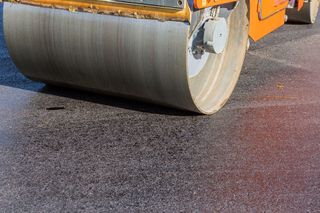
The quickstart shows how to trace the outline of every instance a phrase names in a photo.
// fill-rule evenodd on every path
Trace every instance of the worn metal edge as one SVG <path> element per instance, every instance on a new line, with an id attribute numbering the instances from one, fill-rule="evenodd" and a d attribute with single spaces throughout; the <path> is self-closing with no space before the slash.
<path id="1" fill-rule="evenodd" d="M 56 0 L 4 0 L 5 2 L 9 2 L 13 4 L 22 4 L 40 7 L 66 10 L 70 12 L 85 12 L 89 13 L 111 15 L 129 17 L 140 19 L 153 19 L 161 21 L 173 21 L 190 22 L 191 18 L 191 11 L 185 0 L 184 6 L 182 10 L 178 10 L 159 7 L 151 6 L 145 6 L 129 4 L 110 1 L 104 1 L 76 0 L 65 0 L 67 1 Z"/>

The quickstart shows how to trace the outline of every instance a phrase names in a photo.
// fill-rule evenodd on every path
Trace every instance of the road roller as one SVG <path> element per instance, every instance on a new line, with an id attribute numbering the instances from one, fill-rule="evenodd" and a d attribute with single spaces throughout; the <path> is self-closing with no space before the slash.
<path id="1" fill-rule="evenodd" d="M 18 69 L 28 78 L 48 84 L 75 88 L 80 90 L 87 90 L 108 95 L 136 99 L 203 114 L 213 114 L 223 107 L 234 89 L 240 73 L 248 46 L 249 39 L 257 41 L 283 25 L 286 19 L 314 24 L 319 5 L 319 0 L 160 0 L 11 0 L 4 2 L 4 33 L 9 52 Z"/>

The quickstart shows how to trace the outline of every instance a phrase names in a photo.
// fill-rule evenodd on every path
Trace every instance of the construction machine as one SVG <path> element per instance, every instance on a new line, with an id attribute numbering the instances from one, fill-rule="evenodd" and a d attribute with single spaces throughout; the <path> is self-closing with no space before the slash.
<path id="1" fill-rule="evenodd" d="M 315 23 L 320 0 L 177 0 L 11 0 L 4 3 L 4 28 L 5 38 L 9 52 L 14 62 L 24 75 L 31 79 L 54 85 L 77 88 L 110 95 L 126 97 L 155 103 L 204 114 L 212 114 L 218 111 L 227 101 L 235 87 L 242 67 L 249 40 L 257 41 L 281 26 L 288 20 L 307 23 Z"/>

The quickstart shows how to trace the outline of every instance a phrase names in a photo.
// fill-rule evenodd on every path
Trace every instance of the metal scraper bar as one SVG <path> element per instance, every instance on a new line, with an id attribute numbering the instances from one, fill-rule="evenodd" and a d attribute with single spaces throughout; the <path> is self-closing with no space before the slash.
<path id="1" fill-rule="evenodd" d="M 112 2 L 118 2 L 134 4 L 139 4 L 153 6 L 157 6 L 162 7 L 179 9 L 183 9 L 185 0 L 101 0 L 99 1 Z"/>

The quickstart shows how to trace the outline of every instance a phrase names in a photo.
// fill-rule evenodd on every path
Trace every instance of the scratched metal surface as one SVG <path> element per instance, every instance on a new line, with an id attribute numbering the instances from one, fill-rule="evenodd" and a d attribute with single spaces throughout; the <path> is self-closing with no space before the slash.
<path id="1" fill-rule="evenodd" d="M 0 212 L 60 212 L 66 211 L 89 212 L 142 212 L 214 211 L 235 212 L 259 211 L 280 212 L 317 212 L 320 208 L 320 74 L 320 25 L 312 27 L 304 25 L 288 25 L 259 42 L 251 46 L 237 87 L 229 103 L 219 112 L 213 116 L 199 116 L 148 104 L 76 91 L 45 86 L 27 79 L 17 72 L 9 56 L 0 30 Z"/>
<path id="2" fill-rule="evenodd" d="M 132 4 L 141 4 L 145 5 L 160 6 L 160 7 L 182 9 L 184 5 L 184 0 L 179 1 L 177 0 L 142 0 L 112 0 L 116 2 L 120 2 Z M 105 0 L 100 0 L 103 1 Z"/>

